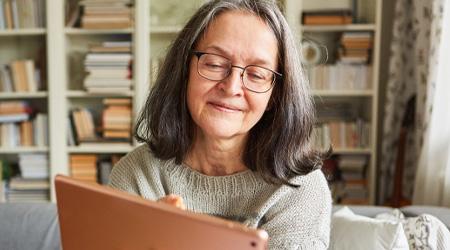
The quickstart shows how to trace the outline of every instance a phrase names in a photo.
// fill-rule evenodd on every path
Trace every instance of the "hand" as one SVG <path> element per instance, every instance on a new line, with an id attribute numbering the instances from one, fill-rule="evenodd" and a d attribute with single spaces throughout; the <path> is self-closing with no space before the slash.
<path id="1" fill-rule="evenodd" d="M 183 210 L 187 209 L 186 208 L 183 201 L 182 197 L 173 194 L 169 194 L 169 195 L 163 197 L 157 200 L 159 202 L 161 202 L 174 206 Z"/>

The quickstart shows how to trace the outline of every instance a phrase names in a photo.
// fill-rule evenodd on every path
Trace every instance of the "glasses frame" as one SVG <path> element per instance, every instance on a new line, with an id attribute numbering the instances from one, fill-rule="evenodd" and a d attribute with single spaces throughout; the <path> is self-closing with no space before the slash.
<path id="1" fill-rule="evenodd" d="M 202 77 L 208 80 L 220 82 L 218 81 L 222 81 L 231 75 L 232 70 L 231 70 L 234 66 L 234 68 L 238 68 L 242 70 L 242 72 L 240 75 L 243 86 L 248 90 L 255 93 L 265 93 L 269 91 L 273 88 L 275 82 L 277 77 L 282 77 L 282 74 L 278 72 L 272 70 L 258 65 L 248 65 L 244 67 L 239 66 L 231 64 L 231 60 L 221 55 L 217 54 L 198 51 L 193 51 L 192 53 L 198 58 L 197 63 L 197 73 Z M 217 80 L 215 79 L 211 79 L 200 73 L 199 68 L 199 62 L 202 55 L 212 55 L 221 57 L 229 61 L 231 66 L 228 72 L 224 78 L 222 79 Z M 270 86 L 267 90 L 263 91 L 256 91 L 252 89 L 247 86 L 244 80 L 244 74 L 247 68 L 253 66 L 254 66 L 262 68 L 268 70 L 273 73 L 273 79 Z"/>

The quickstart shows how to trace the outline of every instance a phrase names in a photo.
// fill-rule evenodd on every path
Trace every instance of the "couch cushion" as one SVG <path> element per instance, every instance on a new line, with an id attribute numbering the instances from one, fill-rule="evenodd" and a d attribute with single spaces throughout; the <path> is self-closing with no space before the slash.
<path id="1" fill-rule="evenodd" d="M 409 249 L 407 240 L 404 233 L 403 228 L 401 223 L 374 219 L 368 217 L 355 214 L 347 207 L 344 207 L 334 213 L 332 217 L 331 230 L 330 249 L 335 250 L 351 249 L 355 250 L 359 249 L 364 250 L 377 249 L 375 250 L 383 249 L 398 250 Z"/>
<path id="2" fill-rule="evenodd" d="M 0 248 L 3 249 L 27 250 L 60 249 L 60 235 L 58 222 L 56 205 L 52 203 L 43 203 L 39 204 L 27 203 L 22 203 L 18 204 L 12 203 L 0 203 Z"/>
<path id="3" fill-rule="evenodd" d="M 450 208 L 431 206 L 405 206 L 407 207 L 403 207 L 399 210 L 401 210 L 405 216 L 410 217 L 418 216 L 422 214 L 428 214 L 432 215 L 436 217 L 442 222 L 450 229 Z"/>

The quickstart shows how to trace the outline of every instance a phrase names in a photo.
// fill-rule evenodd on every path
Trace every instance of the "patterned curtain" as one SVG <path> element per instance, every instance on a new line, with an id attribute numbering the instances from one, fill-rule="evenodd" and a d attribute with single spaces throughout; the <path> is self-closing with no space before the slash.
<path id="1" fill-rule="evenodd" d="M 435 76 L 435 70 L 440 42 L 443 10 L 444 0 L 396 0 L 395 12 L 391 48 L 391 55 L 389 69 L 389 77 L 387 83 L 382 148 L 378 183 L 379 191 L 378 201 L 381 205 L 391 197 L 393 188 L 394 173 L 398 147 L 399 136 L 403 118 L 408 100 L 415 94 L 416 98 L 414 126 L 409 130 L 406 142 L 402 192 L 403 198 L 412 199 L 418 159 L 423 143 L 424 134 L 427 128 L 428 112 L 424 112 L 432 107 L 426 107 L 427 101 L 433 89 L 431 85 Z"/>
<path id="2" fill-rule="evenodd" d="M 441 45 L 434 48 L 433 59 L 430 63 L 427 91 L 427 96 L 425 105 L 424 122 L 423 126 L 424 130 L 424 142 L 420 154 L 414 189 L 413 203 L 420 204 L 443 206 L 450 207 L 450 0 L 446 0 L 444 7 L 444 14 L 438 18 L 432 27 L 432 38 L 436 39 L 441 38 L 436 42 Z"/>

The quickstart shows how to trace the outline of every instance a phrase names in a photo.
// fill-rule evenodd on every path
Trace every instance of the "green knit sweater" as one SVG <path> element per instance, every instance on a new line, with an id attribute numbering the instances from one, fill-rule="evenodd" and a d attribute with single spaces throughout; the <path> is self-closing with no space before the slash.
<path id="1" fill-rule="evenodd" d="M 250 227 L 264 229 L 269 233 L 269 249 L 327 249 L 329 242 L 331 207 L 332 202 L 330 193 L 325 177 L 319 169 L 306 175 L 293 178 L 291 182 L 300 185 L 297 189 L 282 185 L 267 184 L 258 173 L 250 170 L 227 176 L 208 176 L 200 173 L 184 165 L 177 165 L 171 160 L 165 161 L 155 158 L 147 146 L 142 145 L 121 159 L 113 169 L 110 178 L 110 186 L 131 193 L 139 195 L 146 199 L 155 200 L 170 194 L 177 194 L 183 198 L 187 210 L 221 217 L 241 222 Z"/>

